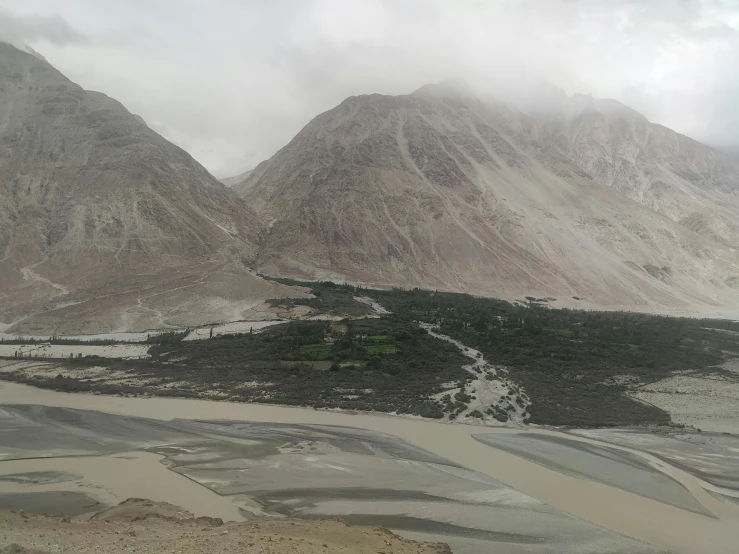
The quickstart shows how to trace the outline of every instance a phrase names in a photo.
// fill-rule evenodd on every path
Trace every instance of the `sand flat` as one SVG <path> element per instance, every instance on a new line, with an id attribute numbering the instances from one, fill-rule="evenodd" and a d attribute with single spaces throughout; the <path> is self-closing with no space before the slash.
<path id="1" fill-rule="evenodd" d="M 211 335 L 211 329 L 214 337 L 226 334 L 243 333 L 248 333 L 254 331 L 258 331 L 271 326 L 287 323 L 289 320 L 281 320 L 253 321 L 240 321 L 227 323 L 194 329 L 183 339 L 188 341 L 193 340 L 208 339 Z"/>
<path id="2" fill-rule="evenodd" d="M 739 379 L 714 379 L 699 375 L 674 375 L 643 387 L 631 394 L 636 398 L 653 404 L 669 413 L 673 421 L 704 430 L 739 434 Z"/>

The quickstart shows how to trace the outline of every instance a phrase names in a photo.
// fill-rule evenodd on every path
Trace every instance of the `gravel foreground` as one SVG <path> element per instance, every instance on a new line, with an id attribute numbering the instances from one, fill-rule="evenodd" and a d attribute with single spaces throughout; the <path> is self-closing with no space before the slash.
<path id="1" fill-rule="evenodd" d="M 191 513 L 169 504 L 140 499 L 129 499 L 116 506 L 98 513 L 86 522 L 67 518 L 31 516 L 21 512 L 0 511 L 0 554 L 54 554 L 64 552 L 109 554 L 126 552 L 149 553 L 213 554 L 242 552 L 252 554 L 314 553 L 387 554 L 452 554 L 447 544 L 422 543 L 404 539 L 383 528 L 355 526 L 338 519 L 308 521 L 288 520 L 264 520 L 225 524 L 216 518 L 195 518 Z"/>

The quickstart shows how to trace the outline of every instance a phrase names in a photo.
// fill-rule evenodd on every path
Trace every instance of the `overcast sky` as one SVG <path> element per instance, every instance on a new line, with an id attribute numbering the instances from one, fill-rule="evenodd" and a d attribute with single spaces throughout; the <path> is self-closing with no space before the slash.
<path id="1" fill-rule="evenodd" d="M 407 93 L 426 83 L 459 76 L 479 88 L 493 91 L 514 88 L 523 82 L 546 80 L 567 90 L 620 99 L 652 119 L 705 142 L 739 147 L 739 0 L 141 0 L 0 0 L 0 39 L 30 45 L 77 84 L 113 96 L 167 138 L 183 147 L 217 176 L 225 177 L 252 167 L 288 142 L 310 119 L 352 95 L 376 92 L 392 94 Z"/>

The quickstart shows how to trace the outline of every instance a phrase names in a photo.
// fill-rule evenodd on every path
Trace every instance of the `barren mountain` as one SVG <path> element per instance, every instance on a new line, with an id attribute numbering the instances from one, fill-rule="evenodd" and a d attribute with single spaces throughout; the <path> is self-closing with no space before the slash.
<path id="1" fill-rule="evenodd" d="M 421 286 L 512 298 L 528 295 L 568 300 L 570 304 L 651 309 L 739 306 L 739 260 L 737 235 L 739 166 L 722 154 L 655 124 L 616 102 L 571 99 L 532 117 L 499 103 L 480 100 L 458 85 L 428 85 L 407 96 L 354 96 L 313 120 L 286 146 L 234 188 L 271 224 L 257 256 L 259 268 L 273 274 L 340 278 L 379 285 Z"/>
<path id="2" fill-rule="evenodd" d="M 639 113 L 613 100 L 598 100 L 590 96 L 578 95 L 569 98 L 561 91 L 550 91 L 550 101 L 545 111 L 533 114 L 538 124 L 533 132 L 536 139 L 571 159 L 597 182 L 612 187 L 624 195 L 710 238 L 732 245 L 739 245 L 739 163 L 728 155 L 649 121 Z"/>
<path id="3" fill-rule="evenodd" d="M 151 130 L 141 119 L 104 94 L 83 90 L 39 57 L 0 42 L 0 322 L 8 324 L 35 313 L 44 315 L 24 319 L 15 329 L 41 332 L 140 329 L 223 319 L 225 307 L 228 317 L 238 316 L 261 299 L 280 292 L 249 274 L 240 261 L 254 256 L 261 227 L 252 211 L 189 155 Z"/>

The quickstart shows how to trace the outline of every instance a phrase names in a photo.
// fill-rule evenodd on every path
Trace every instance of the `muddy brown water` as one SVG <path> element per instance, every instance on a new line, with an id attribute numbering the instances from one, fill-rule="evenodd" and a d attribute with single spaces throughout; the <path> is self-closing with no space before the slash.
<path id="1" fill-rule="evenodd" d="M 629 537 L 656 545 L 673 552 L 727 554 L 736 552 L 739 544 L 739 505 L 725 502 L 707 492 L 703 481 L 652 456 L 630 448 L 607 445 L 640 456 L 655 469 L 681 484 L 713 517 L 685 510 L 628 492 L 616 487 L 567 475 L 475 440 L 474 435 L 494 433 L 529 433 L 525 430 L 438 423 L 426 420 L 369 414 L 354 414 L 285 407 L 183 399 L 110 397 L 98 395 L 60 393 L 11 383 L 0 383 L 0 404 L 31 404 L 81 409 L 164 420 L 179 418 L 326 425 L 350 427 L 394 435 L 414 445 L 465 467 L 488 475 L 524 493 L 574 516 Z M 536 433 L 574 440 L 572 435 L 538 429 Z M 603 446 L 607 444 L 584 436 L 575 440 Z"/>

